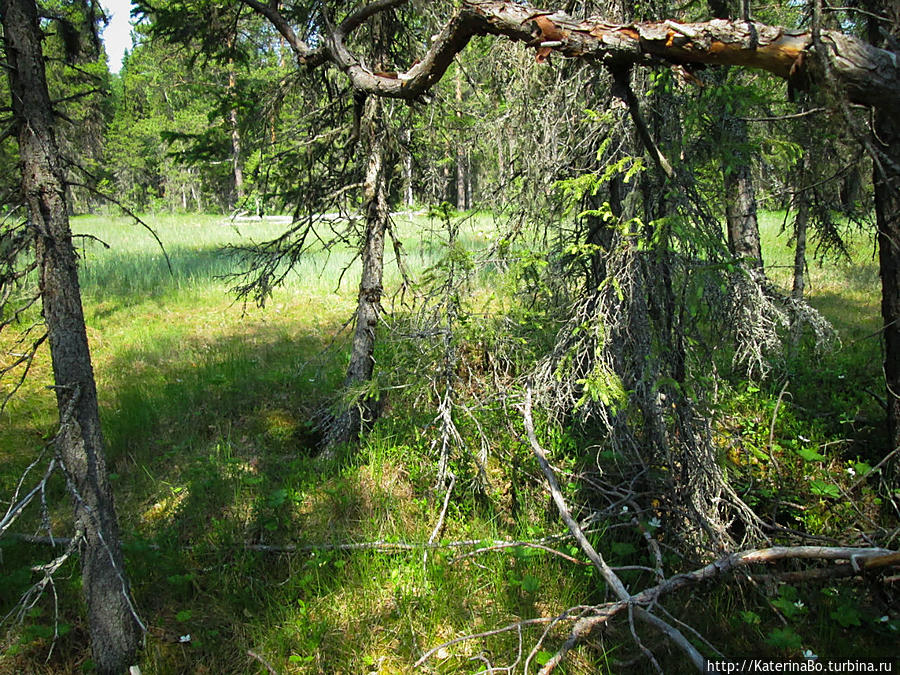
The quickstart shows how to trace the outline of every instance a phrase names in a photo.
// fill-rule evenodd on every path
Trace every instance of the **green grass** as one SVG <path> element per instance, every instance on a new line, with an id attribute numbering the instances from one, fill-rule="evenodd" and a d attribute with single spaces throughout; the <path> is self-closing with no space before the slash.
<path id="1" fill-rule="evenodd" d="M 554 561 L 494 555 L 490 565 L 446 564 L 447 552 L 436 552 L 423 563 L 422 551 L 393 554 L 320 552 L 283 555 L 247 551 L 245 543 L 300 544 L 377 540 L 426 541 L 441 505 L 432 492 L 434 473 L 429 442 L 422 433 L 434 416 L 429 410 L 385 419 L 358 452 L 330 465 L 314 459 L 317 416 L 339 387 L 345 365 L 342 337 L 336 349 L 325 350 L 355 307 L 358 261 L 337 281 L 353 256 L 351 250 L 312 253 L 262 309 L 235 302 L 223 277 L 237 269 L 221 246 L 275 236 L 282 226 L 255 223 L 232 226 L 209 216 L 166 216 L 149 220 L 167 249 L 172 271 L 151 234 L 121 218 L 76 218 L 72 229 L 104 240 L 79 239 L 82 291 L 96 374 L 109 463 L 136 601 L 150 630 L 144 672 L 254 672 L 261 667 L 246 652 L 260 653 L 282 672 L 401 672 L 435 641 L 576 604 L 577 588 Z M 30 619 L 0 662 L 0 673 L 28 669 L 75 673 L 87 657 L 76 570 L 70 563 L 58 583 L 67 635 L 59 640 L 49 664 L 40 666 L 48 648 L 49 605 Z M 19 473 L 53 429 L 53 400 L 42 387 L 50 382 L 47 354 L 41 351 L 29 381 L 7 413 L 0 434 L 3 492 L 10 490 Z M 499 526 L 496 512 L 453 502 L 444 538 L 486 539 L 518 535 L 518 524 Z M 444 255 L 440 222 L 420 219 L 396 223 L 406 243 L 407 265 L 416 275 Z M 9 608 L 31 579 L 23 566 L 36 563 L 48 552 L 4 541 L 5 587 L 0 593 L 0 606 Z M 485 242 L 489 223 L 477 217 L 466 225 L 460 239 L 469 248 Z M 61 531 L 69 516 L 61 485 L 54 485 L 52 517 Z M 388 262 L 387 297 L 399 286 L 400 276 Z M 500 636 L 497 648 L 514 652 L 514 636 Z M 453 658 L 438 670 L 454 673 L 462 660 Z"/>
<path id="2" fill-rule="evenodd" d="M 836 330 L 840 344 L 823 358 L 810 358 L 804 354 L 789 363 L 785 376 L 792 380 L 793 403 L 809 411 L 809 417 L 820 419 L 832 436 L 856 438 L 869 447 L 873 457 L 881 451 L 884 413 L 874 395 L 883 396 L 882 353 L 879 330 L 882 324 L 880 313 L 881 289 L 872 231 L 849 229 L 846 234 L 849 256 L 819 260 L 813 259 L 814 239 L 810 245 L 808 259 L 808 276 L 806 296 L 811 305 L 827 317 Z M 793 270 L 793 249 L 787 233 L 781 233 L 784 213 L 765 213 L 761 222 L 762 244 L 769 277 L 788 291 L 791 287 Z"/>
<path id="3" fill-rule="evenodd" d="M 282 227 L 264 222 L 230 226 L 217 217 L 181 215 L 151 219 L 171 258 L 172 273 L 151 234 L 121 218 L 76 218 L 73 226 L 110 244 L 81 239 L 83 292 L 112 477 L 136 603 L 150 631 L 141 665 L 147 673 L 266 673 L 253 651 L 283 673 L 407 673 L 421 653 L 445 640 L 604 599 L 592 572 L 548 555 L 521 550 L 453 560 L 461 551 L 344 552 L 324 549 L 278 554 L 248 550 L 245 544 L 304 545 L 358 541 L 427 541 L 440 511 L 440 496 L 435 494 L 434 399 L 402 389 L 390 392 L 389 412 L 358 449 L 328 463 L 314 457 L 317 417 L 340 387 L 346 362 L 346 336 L 338 333 L 355 306 L 358 261 L 337 281 L 352 251 L 312 252 L 262 309 L 235 302 L 221 277 L 237 270 L 221 245 L 272 238 Z M 843 346 L 836 353 L 788 364 L 792 396 L 779 415 L 777 434 L 790 484 L 804 488 L 804 471 L 831 480 L 862 447 L 857 439 L 814 465 L 787 461 L 798 435 L 822 442 L 877 434 L 875 403 L 862 387 L 879 391 L 878 327 L 878 285 L 866 238 L 855 238 L 853 263 L 811 267 L 810 300 L 836 324 Z M 480 417 L 491 438 L 491 493 L 477 494 L 469 465 L 462 461 L 453 466 L 461 477 L 442 540 L 535 539 L 562 529 L 549 509 L 526 447 L 509 434 L 500 410 Z M 45 664 L 53 608 L 49 597 L 4 646 L 0 672 L 84 672 L 88 655 L 76 564 L 70 562 L 57 578 L 62 620 L 68 629 Z M 8 495 L 22 470 L 53 431 L 54 403 L 44 388 L 50 378 L 47 354 L 41 351 L 31 379 L 0 422 L 0 490 Z M 728 644 L 758 651 L 769 633 L 780 625 L 767 600 L 706 590 L 671 605 L 701 618 L 698 627 Z M 747 445 L 765 442 L 780 382 L 736 384 L 726 404 Z M 429 662 L 435 673 L 476 672 L 485 662 L 472 659 L 482 653 L 496 665 L 511 664 L 519 647 L 515 632 L 455 646 Z M 33 579 L 27 567 L 48 560 L 50 552 L 13 541 L 1 541 L 0 610 L 6 611 Z M 445 253 L 439 221 L 417 218 L 397 223 L 414 276 L 435 264 Z M 817 609 L 816 621 L 798 628 L 805 642 L 824 655 L 835 646 L 885 638 L 867 614 L 863 629 L 838 627 Z M 568 660 L 567 673 L 619 672 L 607 663 L 631 643 L 626 625 L 594 640 Z M 774 280 L 787 285 L 792 258 L 776 213 L 764 220 L 764 252 Z M 376 358 L 387 382 L 392 365 L 416 368 L 425 348 L 382 343 Z M 482 247 L 492 238 L 490 218 L 482 215 L 465 223 L 459 240 L 467 250 Z M 490 310 L 510 301 L 495 291 L 504 282 L 482 273 L 470 294 Z M 833 501 L 813 499 L 804 517 L 822 532 L 835 525 Z M 613 564 L 644 564 L 639 539 L 624 532 L 617 552 L 610 553 Z M 51 517 L 61 533 L 68 519 L 68 503 L 56 483 Z M 472 369 L 488 318 L 461 329 L 471 331 Z M 389 261 L 385 284 L 388 298 L 399 288 L 400 276 Z M 565 638 L 567 625 L 552 630 L 548 650 Z M 524 633 L 526 655 L 543 628 Z M 466 439 L 474 439 L 471 419 L 459 420 Z M 530 472 L 511 490 L 514 467 Z M 758 613 L 760 624 L 740 620 L 742 610 Z M 36 527 L 36 513 L 19 531 Z"/>

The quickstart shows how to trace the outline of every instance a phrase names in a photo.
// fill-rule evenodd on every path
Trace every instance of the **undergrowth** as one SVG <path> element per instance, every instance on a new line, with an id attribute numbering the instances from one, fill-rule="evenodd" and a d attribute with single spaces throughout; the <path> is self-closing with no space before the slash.
<path id="1" fill-rule="evenodd" d="M 393 547 L 429 541 L 440 518 L 444 495 L 434 486 L 440 429 L 434 417 L 438 391 L 428 387 L 436 345 L 412 336 L 409 310 L 396 298 L 393 335 L 383 334 L 377 354 L 386 413 L 358 448 L 344 448 L 332 462 L 316 458 L 317 421 L 344 377 L 346 334 L 341 329 L 355 304 L 355 271 L 338 278 L 351 252 L 313 253 L 263 309 L 233 303 L 222 277 L 234 269 L 220 245 L 275 234 L 277 225 L 230 225 L 212 217 L 167 217 L 153 222 L 166 246 L 172 270 L 148 233 L 118 218 L 77 219 L 76 227 L 111 244 L 83 241 L 81 276 L 113 483 L 136 605 L 149 630 L 141 665 L 147 673 L 250 673 L 336 673 L 406 673 L 424 652 L 448 640 L 603 601 L 608 593 L 593 569 L 527 546 L 493 549 L 497 541 L 534 542 L 563 532 L 526 442 L 515 403 L 498 395 L 500 386 L 512 388 L 559 329 L 550 316 L 508 291 L 524 267 L 473 272 L 456 331 L 457 425 L 464 443 L 450 457 L 457 481 L 433 549 Z M 897 526 L 875 474 L 883 425 L 876 395 L 881 384 L 877 277 L 868 239 L 857 239 L 853 262 L 812 266 L 811 300 L 838 328 L 841 347 L 814 359 L 802 344 L 767 381 L 725 380 L 716 395 L 717 445 L 732 484 L 759 515 L 785 529 L 773 538 L 799 531 L 829 540 L 864 542 L 868 532 Z M 664 605 L 727 653 L 795 657 L 809 649 L 822 657 L 895 656 L 900 619 L 887 599 L 840 580 L 801 585 L 732 581 L 668 598 Z M 55 590 L 7 630 L 0 659 L 0 673 L 91 672 L 77 563 L 70 560 L 57 575 Z M 9 495 L 23 469 L 53 434 L 55 408 L 49 392 L 49 356 L 41 351 L 26 385 L 9 407 L 0 425 L 0 491 Z M 624 504 L 588 528 L 593 542 L 637 589 L 653 582 L 644 541 L 633 519 L 668 543 L 651 500 L 645 513 L 635 514 Z M 543 425 L 539 432 L 561 476 L 569 503 L 590 506 L 586 480 L 612 480 L 623 469 L 616 457 L 598 454 L 589 429 L 569 430 Z M 525 660 L 547 626 L 535 625 L 441 648 L 426 664 L 427 673 L 472 672 Z M 562 673 L 644 672 L 625 622 L 600 633 L 568 657 Z M 7 613 L 35 578 L 30 569 L 53 555 L 46 547 L 1 539 L 0 612 Z M 407 262 L 417 271 L 433 268 L 442 256 L 433 220 L 398 223 L 412 238 Z M 784 285 L 791 255 L 775 214 L 765 224 L 765 249 L 773 280 Z M 69 507 L 61 484 L 53 484 L 49 498 L 54 533 L 65 536 Z M 463 249 L 486 245 L 490 229 L 484 217 L 468 221 L 462 231 Z M 570 621 L 553 625 L 531 663 L 543 663 L 567 636 Z M 682 672 L 680 656 L 639 628 L 668 672 Z M 664 548 L 667 568 L 691 568 L 674 548 Z M 581 552 L 565 537 L 550 545 L 578 559 Z M 341 545 L 381 541 L 381 547 L 348 550 Z M 400 287 L 399 274 L 389 273 L 388 292 Z M 37 531 L 37 513 L 19 531 Z M 475 461 L 486 445 L 487 466 Z"/>

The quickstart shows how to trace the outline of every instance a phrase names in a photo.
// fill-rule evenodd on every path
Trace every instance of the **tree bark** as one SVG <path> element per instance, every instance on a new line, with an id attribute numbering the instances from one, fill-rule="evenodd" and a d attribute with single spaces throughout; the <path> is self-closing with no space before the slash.
<path id="1" fill-rule="evenodd" d="M 363 5 L 349 15 L 314 49 L 298 38 L 287 18 L 272 6 L 257 0 L 242 1 L 267 18 L 286 39 L 300 64 L 311 68 L 331 63 L 347 74 L 355 90 L 390 97 L 416 101 L 440 80 L 455 57 L 475 35 L 496 34 L 537 47 L 542 61 L 551 50 L 573 58 L 586 58 L 611 67 L 670 63 L 683 64 L 734 65 L 766 70 L 802 89 L 815 85 L 832 86 L 824 74 L 827 68 L 850 101 L 900 112 L 900 62 L 894 53 L 836 31 L 822 30 L 819 35 L 825 49 L 814 51 L 812 31 L 795 31 L 747 20 L 731 21 L 719 19 L 702 23 L 681 23 L 674 21 L 618 23 L 595 17 L 580 21 L 562 12 L 539 12 L 516 0 L 464 0 L 459 10 L 433 39 L 431 46 L 406 72 L 386 74 L 368 69 L 344 43 L 351 33 L 376 14 L 403 4 L 405 0 L 381 0 Z M 554 27 L 554 39 L 544 41 L 543 30 L 535 20 L 538 15 Z"/>
<path id="2" fill-rule="evenodd" d="M 234 185 L 235 207 L 244 201 L 244 181 L 241 160 L 241 138 L 239 126 L 237 108 L 231 107 L 228 113 L 228 122 L 231 129 L 232 159 L 232 168 Z M 229 59 L 227 66 L 228 72 L 228 82 L 227 89 L 230 96 L 234 96 L 236 87 L 236 77 L 233 59 Z"/>
<path id="3" fill-rule="evenodd" d="M 900 167 L 900 122 L 896 114 L 885 108 L 877 108 L 874 115 L 873 143 L 878 153 L 873 159 L 873 178 L 880 274 L 882 285 L 882 308 L 884 351 L 883 365 L 887 394 L 887 420 L 888 442 L 884 455 L 888 455 L 900 447 Z M 865 3 L 873 13 L 880 13 L 889 18 L 888 31 L 892 37 L 887 37 L 883 25 L 871 15 L 868 19 L 869 39 L 874 43 L 884 41 L 891 45 L 900 34 L 900 10 L 895 3 L 876 0 Z M 900 461 L 896 456 L 885 469 L 889 484 L 896 486 L 900 477 Z"/>
<path id="4" fill-rule="evenodd" d="M 724 116 L 722 127 L 722 147 L 732 154 L 733 161 L 723 162 L 723 178 L 725 194 L 727 242 L 732 255 L 743 260 L 752 269 L 762 271 L 763 267 L 760 244 L 755 193 L 751 175 L 752 157 L 748 151 L 749 135 L 746 121 L 734 117 L 729 114 Z M 723 0 L 711 0 L 708 4 L 715 17 L 719 19 L 728 19 L 732 16 L 728 4 Z"/>
<path id="5" fill-rule="evenodd" d="M 369 97 L 366 102 L 365 121 L 369 152 L 364 188 L 364 207 L 366 226 L 361 255 L 362 268 L 350 361 L 344 382 L 344 389 L 351 393 L 351 400 L 342 403 L 343 409 L 331 420 L 325 436 L 325 454 L 329 456 L 334 445 L 354 441 L 365 427 L 372 423 L 377 415 L 377 397 L 368 392 L 358 395 L 352 394 L 353 390 L 370 381 L 374 372 L 374 352 L 382 289 L 384 247 L 389 215 L 388 194 L 388 179 L 389 167 L 385 166 L 386 155 L 385 132 L 381 100 L 377 97 Z"/>
<path id="6" fill-rule="evenodd" d="M 723 167 L 725 192 L 727 238 L 730 252 L 739 259 L 751 269 L 762 272 L 763 264 L 761 253 L 757 214 L 757 206 L 751 174 L 751 161 L 745 150 L 748 140 L 747 122 L 733 118 L 725 118 L 725 143 L 741 149 L 735 152 L 734 161 Z"/>
<path id="7" fill-rule="evenodd" d="M 76 259 L 69 224 L 66 201 L 66 185 L 54 130 L 52 109 L 46 82 L 37 11 L 34 0 L 0 0 L 9 79 L 21 158 L 23 194 L 36 238 L 44 318 L 47 326 L 61 428 L 56 448 L 74 497 L 74 524 L 83 536 L 80 556 L 94 662 L 100 673 L 119 673 L 134 663 L 141 636 L 140 626 L 132 609 L 120 545 L 118 527 L 105 462 L 96 390 L 81 302 Z"/>
<path id="8" fill-rule="evenodd" d="M 462 90 L 462 80 L 460 70 L 457 69 L 455 77 L 455 93 L 457 108 L 456 117 L 459 123 L 460 127 L 457 131 L 456 158 L 456 205 L 458 211 L 464 211 L 468 209 L 466 184 L 467 182 L 467 168 L 466 163 L 467 157 L 467 153 L 466 149 L 461 141 L 462 129 L 462 103 L 463 99 Z"/>
<path id="9" fill-rule="evenodd" d="M 874 187 L 880 270 L 882 285 L 882 315 L 884 326 L 884 372 L 887 390 L 887 412 L 889 444 L 885 451 L 885 455 L 900 446 L 900 174 L 884 162 L 874 170 Z M 884 111 L 876 111 L 875 122 L 875 135 L 882 151 L 895 163 L 900 163 L 900 125 L 896 117 Z M 900 475 L 900 463 L 895 460 L 890 470 L 895 479 Z"/>
<path id="10" fill-rule="evenodd" d="M 794 199 L 797 212 L 794 223 L 795 250 L 793 276 L 793 282 L 791 298 L 798 301 L 803 299 L 805 287 L 806 253 L 810 202 L 806 186 L 810 176 L 809 150 L 805 149 L 800 164 L 799 175 L 797 181 L 798 191 Z"/>
<path id="11" fill-rule="evenodd" d="M 413 165 L 412 140 L 412 134 L 411 130 L 407 128 L 403 132 L 402 138 L 403 142 L 403 173 L 404 195 L 404 203 L 407 208 L 412 208 L 414 204 Z"/>

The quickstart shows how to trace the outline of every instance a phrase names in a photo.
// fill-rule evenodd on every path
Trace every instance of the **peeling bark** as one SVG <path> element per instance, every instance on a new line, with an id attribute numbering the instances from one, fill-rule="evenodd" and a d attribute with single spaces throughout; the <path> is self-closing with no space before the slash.
<path id="1" fill-rule="evenodd" d="M 387 97 L 416 100 L 440 80 L 455 57 L 475 35 L 495 34 L 536 47 L 540 59 L 552 51 L 571 57 L 592 59 L 612 68 L 651 63 L 730 65 L 762 69 L 789 81 L 798 89 L 825 83 L 825 63 L 851 101 L 900 113 L 900 62 L 896 54 L 835 31 L 820 31 L 825 54 L 815 52 L 812 31 L 796 31 L 752 21 L 718 19 L 701 23 L 679 23 L 671 20 L 639 23 L 614 23 L 595 16 L 581 21 L 560 12 L 541 11 L 513 0 L 463 0 L 461 7 L 436 36 L 427 52 L 405 72 L 388 74 L 372 72 L 344 44 L 348 36 L 366 20 L 377 13 L 405 4 L 405 0 L 377 0 L 355 10 L 314 50 L 299 39 L 284 16 L 276 9 L 257 0 L 242 1 L 269 19 L 291 45 L 299 64 L 309 68 L 333 63 L 349 77 L 355 89 Z M 548 25 L 552 26 L 553 41 L 543 40 Z"/>

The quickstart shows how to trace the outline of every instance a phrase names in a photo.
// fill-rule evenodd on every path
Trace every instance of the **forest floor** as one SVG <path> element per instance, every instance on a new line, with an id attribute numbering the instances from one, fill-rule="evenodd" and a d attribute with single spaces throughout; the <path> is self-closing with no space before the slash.
<path id="1" fill-rule="evenodd" d="M 358 267 L 349 250 L 311 253 L 262 308 L 236 301 L 224 276 L 237 269 L 221 246 L 276 236 L 283 226 L 269 222 L 226 224 L 221 217 L 182 215 L 149 219 L 166 247 L 173 271 L 149 233 L 121 218 L 76 218 L 74 228 L 105 240 L 111 248 L 81 239 L 83 293 L 113 484 L 136 606 L 149 631 L 141 665 L 145 673 L 404 673 L 428 650 L 448 640 L 563 611 L 604 597 L 591 568 L 524 546 L 480 552 L 500 541 L 534 541 L 563 532 L 532 459 L 506 421 L 486 416 L 477 423 L 489 428 L 487 491 L 476 491 L 470 461 L 454 467 L 460 476 L 439 535 L 433 536 L 444 501 L 434 490 L 437 458 L 434 395 L 425 384 L 386 373 L 417 373 L 428 349 L 404 337 L 383 337 L 376 358 L 389 391 L 384 416 L 358 448 L 347 448 L 332 462 L 316 458 L 317 423 L 339 389 L 346 363 L 347 322 L 355 306 Z M 742 449 L 758 469 L 746 495 L 766 509 L 777 501 L 797 526 L 822 537 L 843 538 L 850 523 L 882 523 L 881 499 L 875 487 L 859 481 L 876 461 L 883 416 L 876 397 L 882 392 L 878 274 L 870 235 L 853 236 L 850 258 L 810 265 L 809 299 L 836 327 L 840 342 L 821 357 L 789 359 L 777 376 L 762 382 L 735 381 L 721 396 L 722 435 L 740 438 Z M 852 584 L 833 582 L 811 587 L 702 587 L 666 605 L 727 653 L 798 657 L 807 648 L 824 657 L 896 655 L 900 617 L 875 596 L 863 598 Z M 91 671 L 77 564 L 70 560 L 59 573 L 54 590 L 28 612 L 23 622 L 7 621 L 0 657 L 0 673 L 74 673 Z M 0 419 L 0 495 L 10 495 L 23 471 L 54 432 L 55 406 L 49 391 L 49 359 L 42 351 L 27 382 Z M 433 673 L 477 672 L 524 661 L 546 627 L 535 626 L 444 647 L 426 663 Z M 627 626 L 605 632 L 569 655 L 563 673 L 643 672 L 650 666 L 637 657 Z M 30 568 L 55 556 L 50 547 L 0 539 L 0 613 L 6 614 L 35 579 Z M 447 258 L 438 220 L 400 218 L 397 224 L 414 278 Z M 471 274 L 466 313 L 473 321 L 509 308 L 500 271 Z M 765 216 L 763 252 L 771 279 L 788 287 L 793 257 L 778 213 Z M 645 564 L 633 536 L 616 534 L 617 522 L 592 535 L 611 561 L 620 565 Z M 484 248 L 493 230 L 488 215 L 465 222 L 458 240 L 463 249 Z M 68 504 L 58 481 L 47 496 L 55 535 L 67 536 Z M 385 306 L 402 315 L 401 274 L 387 262 Z M 543 663 L 567 635 L 568 626 L 554 626 L 532 660 Z M 680 672 L 679 657 L 652 635 L 646 639 L 670 672 Z M 587 441 L 548 433 L 550 450 Z M 481 358 L 475 341 L 459 351 L 474 362 Z M 37 512 L 18 531 L 30 534 L 39 530 Z M 441 545 L 432 549 L 398 547 L 431 539 Z M 381 541 L 381 545 L 349 551 L 341 545 Z"/>

